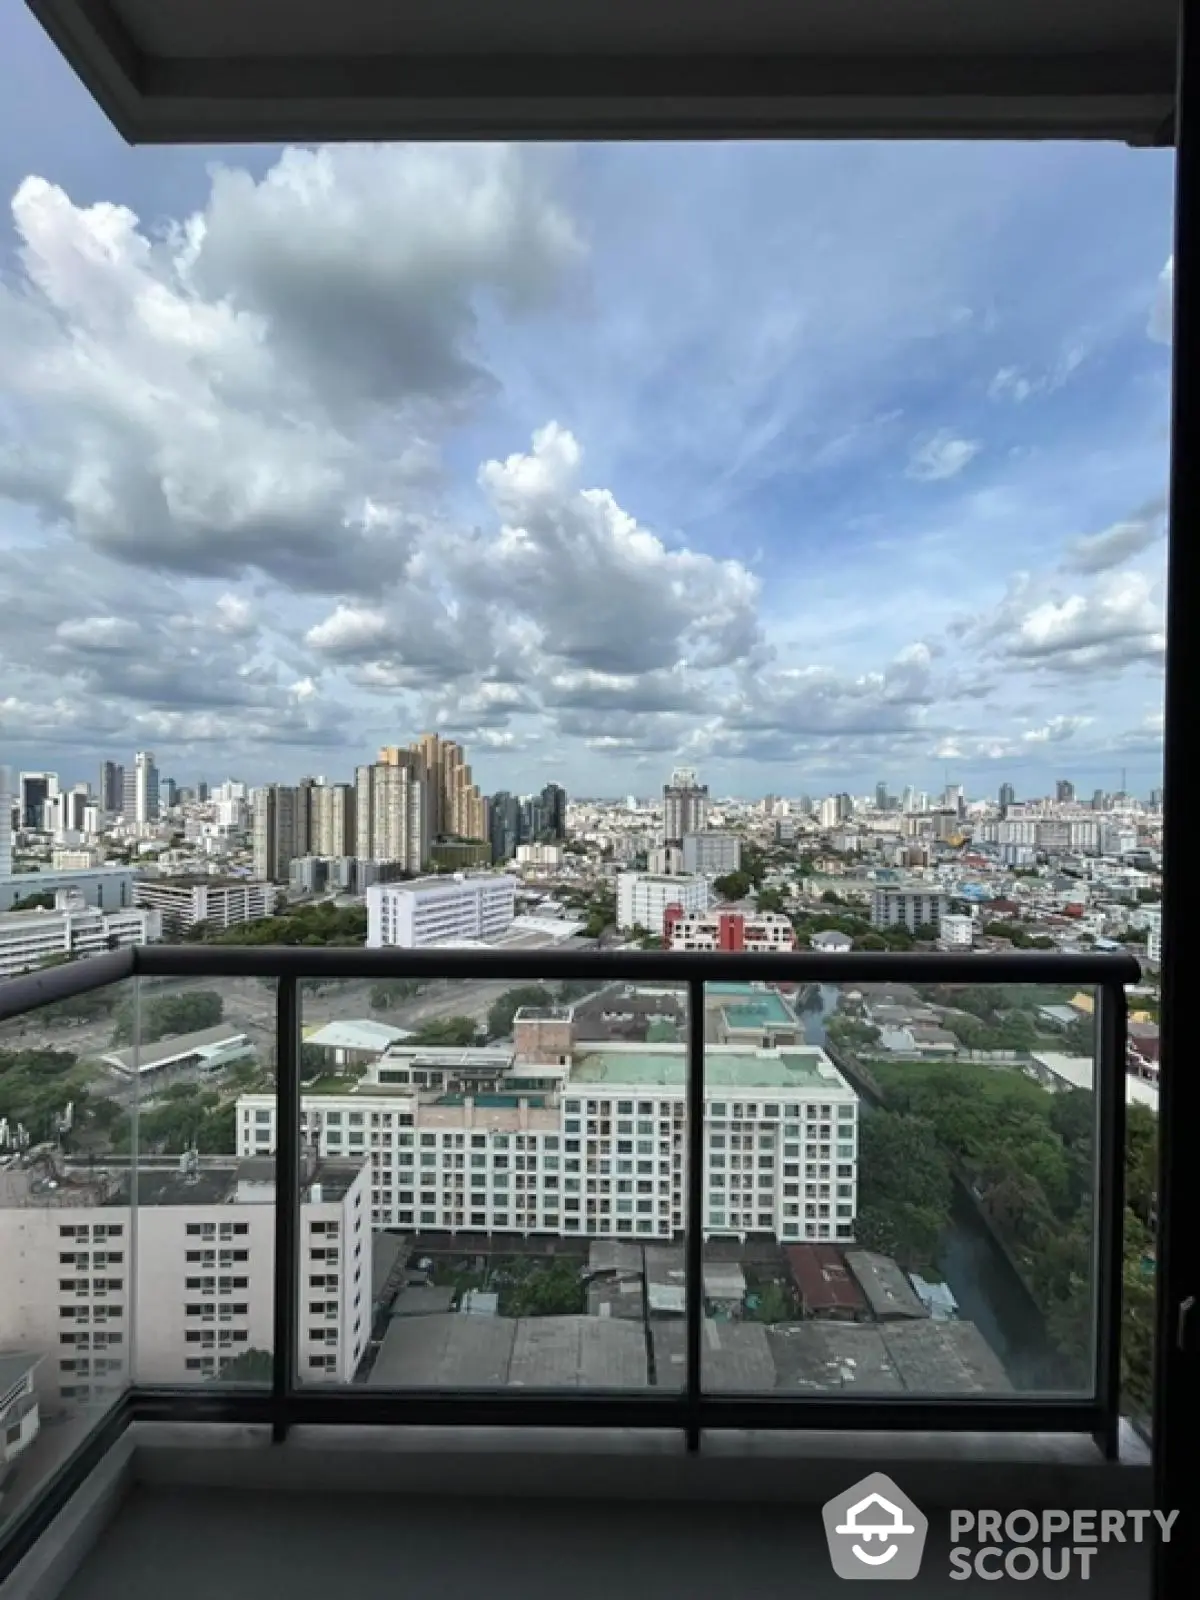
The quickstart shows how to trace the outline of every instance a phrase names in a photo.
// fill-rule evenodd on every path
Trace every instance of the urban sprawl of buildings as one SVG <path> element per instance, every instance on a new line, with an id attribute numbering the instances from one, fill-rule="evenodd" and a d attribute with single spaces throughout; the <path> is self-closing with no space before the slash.
<path id="1" fill-rule="evenodd" d="M 748 800 L 714 797 L 692 769 L 677 768 L 653 799 L 569 799 L 563 786 L 483 795 L 461 746 L 432 732 L 357 767 L 351 780 L 181 785 L 160 775 L 152 752 L 102 764 L 95 787 L 47 772 L 0 773 L 0 980 L 131 944 L 243 935 L 273 917 L 297 923 L 331 909 L 371 948 L 589 948 L 613 952 L 614 980 L 523 996 L 498 1023 L 489 1008 L 504 997 L 481 960 L 477 996 L 430 1009 L 426 998 L 348 988 L 305 1023 L 302 1101 L 300 1374 L 306 1381 L 441 1384 L 594 1382 L 638 1386 L 679 1382 L 686 1171 L 686 992 L 621 981 L 621 950 L 763 951 L 931 948 L 970 950 L 1132 948 L 1145 965 L 1149 1006 L 1160 955 L 1161 797 L 1096 792 L 1083 802 L 1065 779 L 1050 797 L 968 797 L 962 788 Z M 0 1474 L 37 1440 L 39 1415 L 72 1415 L 124 1384 L 262 1378 L 273 1330 L 276 1103 L 261 1012 L 234 988 L 202 1026 L 167 1026 L 139 1041 L 115 1028 L 114 1015 L 20 1019 L 0 1031 Z M 721 1387 L 1001 1390 L 1010 1378 L 948 1289 L 863 1246 L 856 1233 L 861 1183 L 858 1094 L 809 992 L 781 983 L 711 983 L 706 991 L 703 1216 L 707 1355 Z M 951 1009 L 911 990 L 837 996 L 831 1008 L 895 1060 L 977 1060 L 953 1029 Z M 1050 1092 L 1092 1087 L 1093 1061 L 1077 1045 L 1091 1002 L 1081 994 L 1036 1008 L 1029 1047 L 991 1053 Z M 462 1289 L 462 1264 L 522 1257 L 534 1247 L 541 1263 L 570 1262 L 570 1312 L 514 1299 L 512 1268 Z M 62 1105 L 35 1094 L 4 1112 L 28 1049 L 74 1052 Z M 1134 1001 L 1128 1064 L 1129 1101 L 1157 1109 L 1157 1025 Z M 154 1117 L 186 1102 L 209 1131 L 155 1132 Z M 135 1218 L 129 1145 L 113 1131 L 140 1105 Z M 763 1293 L 783 1296 L 779 1316 L 758 1317 Z"/>

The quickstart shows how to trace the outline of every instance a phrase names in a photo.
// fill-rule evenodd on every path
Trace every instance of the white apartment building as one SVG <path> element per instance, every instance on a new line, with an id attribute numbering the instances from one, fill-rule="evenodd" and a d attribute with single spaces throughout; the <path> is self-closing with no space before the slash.
<path id="1" fill-rule="evenodd" d="M 412 948 L 442 944 L 449 941 L 494 939 L 508 930 L 515 916 L 516 878 L 502 874 L 456 875 L 408 882 L 371 884 L 367 890 L 368 930 L 367 945 L 371 948 L 397 947 Z"/>
<path id="2" fill-rule="evenodd" d="M 80 846 L 76 847 L 58 847 L 51 852 L 51 867 L 57 871 L 85 871 L 98 867 L 103 859 L 102 851 L 97 846 Z"/>
<path id="3" fill-rule="evenodd" d="M 872 895 L 871 920 L 874 927 L 906 926 L 911 933 L 920 927 L 931 926 L 939 931 L 949 897 L 946 892 L 933 885 L 915 883 L 906 885 L 896 884 L 876 885 Z"/>
<path id="4" fill-rule="evenodd" d="M 161 921 L 158 912 L 145 909 L 128 909 L 105 913 L 85 903 L 80 895 L 60 890 L 55 893 L 55 907 L 0 914 L 0 980 L 41 966 L 48 958 L 64 956 L 81 958 L 128 946 L 143 945 L 161 937 Z"/>
<path id="5" fill-rule="evenodd" d="M 736 835 L 717 831 L 686 833 L 682 840 L 682 869 L 685 873 L 715 876 L 722 876 L 739 870 L 741 863 L 741 839 Z"/>
<path id="6" fill-rule="evenodd" d="M 968 915 L 944 913 L 940 919 L 939 939 L 948 949 L 972 949 L 974 941 L 975 924 L 973 919 Z"/>
<path id="7" fill-rule="evenodd" d="M 273 916 L 281 890 L 272 883 L 255 880 L 202 879 L 179 882 L 164 880 L 142 880 L 135 887 L 135 901 L 137 905 L 154 909 L 160 913 L 164 929 L 173 932 L 185 932 L 201 922 L 221 929 Z"/>
<path id="8" fill-rule="evenodd" d="M 1161 906 L 1147 907 L 1143 912 L 1143 924 L 1147 931 L 1147 960 L 1156 965 L 1161 964 L 1162 935 L 1161 930 Z"/>
<path id="9" fill-rule="evenodd" d="M 687 911 L 676 917 L 667 912 L 667 943 L 671 950 L 696 951 L 729 951 L 784 952 L 795 949 L 796 937 L 790 918 L 780 913 L 745 913 L 727 910 Z"/>
<path id="10" fill-rule="evenodd" d="M 687 1183 L 685 1054 L 678 1045 L 572 1044 L 570 1012 L 517 1014 L 515 1051 L 390 1049 L 351 1093 L 302 1097 L 302 1127 L 323 1156 L 369 1160 L 373 1226 L 431 1231 L 668 1238 L 682 1231 Z M 857 1097 L 820 1048 L 800 1045 L 764 1048 L 734 1044 L 706 1047 L 705 1236 L 773 1235 L 782 1240 L 851 1240 L 857 1201 Z M 276 1105 L 273 1095 L 248 1095 L 237 1101 L 238 1152 L 243 1155 L 274 1149 Z"/>
<path id="11" fill-rule="evenodd" d="M 564 860 L 564 849 L 561 844 L 549 843 L 530 843 L 519 845 L 516 850 L 516 860 L 519 865 L 542 869 L 557 869 L 562 867 Z"/>
<path id="12" fill-rule="evenodd" d="M 711 902 L 710 886 L 704 877 L 627 872 L 617 875 L 617 927 L 624 932 L 639 926 L 655 936 L 663 933 L 667 906 L 678 905 L 686 912 L 706 910 Z"/>
<path id="13" fill-rule="evenodd" d="M 271 1352 L 273 1341 L 275 1190 L 274 1161 L 220 1158 L 145 1160 L 139 1162 L 136 1231 L 132 1226 L 125 1175 L 96 1172 L 47 1194 L 28 1193 L 0 1207 L 0 1349 L 43 1356 L 36 1383 L 44 1406 L 88 1404 L 128 1382 L 179 1384 L 218 1378 L 223 1364 L 248 1351 Z M 371 1247 L 365 1165 L 309 1158 L 301 1201 L 300 1378 L 310 1381 L 350 1382 L 368 1343 L 371 1320 Z"/>

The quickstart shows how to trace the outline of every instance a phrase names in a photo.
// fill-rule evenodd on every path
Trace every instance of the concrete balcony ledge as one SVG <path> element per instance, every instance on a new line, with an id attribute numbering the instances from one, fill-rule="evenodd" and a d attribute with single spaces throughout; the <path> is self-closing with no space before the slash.
<path id="1" fill-rule="evenodd" d="M 732 1535 L 740 1517 L 768 1519 L 774 1506 L 802 1507 L 799 1522 L 782 1519 L 820 1547 L 820 1505 L 874 1469 L 888 1472 L 917 1503 L 933 1513 L 948 1508 L 1042 1509 L 1136 1509 L 1153 1504 L 1148 1453 L 1132 1431 L 1122 1460 L 1107 1463 L 1089 1439 L 1060 1435 L 830 1433 L 709 1435 L 699 1455 L 688 1455 L 677 1434 L 628 1430 L 565 1430 L 297 1427 L 278 1445 L 263 1426 L 137 1422 L 124 1433 L 0 1591 L 0 1600 L 75 1600 L 166 1592 L 151 1585 L 151 1543 L 159 1560 L 173 1567 L 175 1544 L 185 1536 L 204 1552 L 231 1517 L 239 1528 L 230 1536 L 270 1543 L 269 1527 L 292 1520 L 301 1529 L 317 1514 L 334 1545 L 360 1523 L 392 1525 L 402 1502 L 404 1525 L 452 1524 L 460 1505 L 464 1541 L 497 1517 L 534 1516 L 541 1527 L 599 1515 L 658 1520 L 660 1532 L 674 1526 L 692 1504 L 698 1530 L 717 1517 Z M 143 1580 L 117 1583 L 136 1547 Z"/>
<path id="2" fill-rule="evenodd" d="M 151 1485 L 333 1493 L 391 1492 L 400 1494 L 552 1499 L 769 1502 L 816 1506 L 869 1470 L 895 1471 L 916 1499 L 936 1507 L 980 1503 L 1005 1509 L 1041 1504 L 1074 1508 L 1132 1507 L 1151 1504 L 1150 1454 L 1132 1429 L 1119 1462 L 1107 1462 L 1090 1439 L 1078 1435 L 719 1432 L 705 1435 L 700 1454 L 689 1455 L 679 1434 L 669 1431 L 429 1428 L 295 1427 L 282 1445 L 272 1445 L 268 1428 L 196 1424 L 143 1424 L 132 1428 L 136 1480 Z"/>

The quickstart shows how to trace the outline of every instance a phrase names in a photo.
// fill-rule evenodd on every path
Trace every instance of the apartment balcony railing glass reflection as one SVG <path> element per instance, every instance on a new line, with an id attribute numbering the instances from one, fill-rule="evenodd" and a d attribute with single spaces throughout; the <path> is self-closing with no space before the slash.
<path id="1" fill-rule="evenodd" d="M 143 948 L 17 979 L 0 988 L 0 1528 L 12 1560 L 118 1429 L 136 1418 L 297 1422 L 677 1427 L 695 1447 L 706 1429 L 831 1428 L 1087 1432 L 1113 1453 L 1121 1407 L 1126 1103 L 1124 987 L 1137 973 L 1126 957 L 590 954 L 359 951 L 184 947 Z M 946 1020 L 989 1012 L 1002 985 L 1020 1044 L 965 1050 Z M 1070 998 L 1082 1019 L 1069 1048 L 1045 1019 Z M 1126 1385 L 1148 1357 L 1125 1342 Z"/>

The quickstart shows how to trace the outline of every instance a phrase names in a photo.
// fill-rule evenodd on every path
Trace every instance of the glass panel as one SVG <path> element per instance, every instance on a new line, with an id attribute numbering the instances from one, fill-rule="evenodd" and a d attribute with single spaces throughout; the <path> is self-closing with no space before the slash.
<path id="1" fill-rule="evenodd" d="M 127 1024 L 138 1043 L 136 1056 L 141 1086 L 137 1166 L 137 1298 L 136 1381 L 145 1384 L 233 1382 L 261 1386 L 270 1384 L 274 1307 L 275 981 L 223 978 L 198 980 L 139 979 L 139 1015 Z"/>
<path id="2" fill-rule="evenodd" d="M 115 1019 L 132 996 L 131 980 L 48 1006 L 0 1025 L 0 1525 L 17 1511 L 122 1396 L 128 1387 L 130 1352 L 131 1217 L 128 1202 L 129 1154 L 135 1083 L 107 1060 Z"/>
<path id="3" fill-rule="evenodd" d="M 683 1383 L 686 995 L 684 989 L 635 990 L 623 984 L 454 983 L 303 984 L 302 1107 L 310 1154 L 302 1196 L 299 1371 L 303 1382 L 362 1381 L 388 1387 L 673 1388 Z M 661 1324 L 667 1330 L 660 1347 L 647 1334 Z"/>
<path id="4" fill-rule="evenodd" d="M 1091 1393 L 1094 1362 L 1097 1227 L 1093 993 L 1029 985 L 805 987 L 712 984 L 706 992 L 706 1250 L 704 1382 L 712 1390 L 776 1388 L 793 1394 L 900 1394 Z"/>

